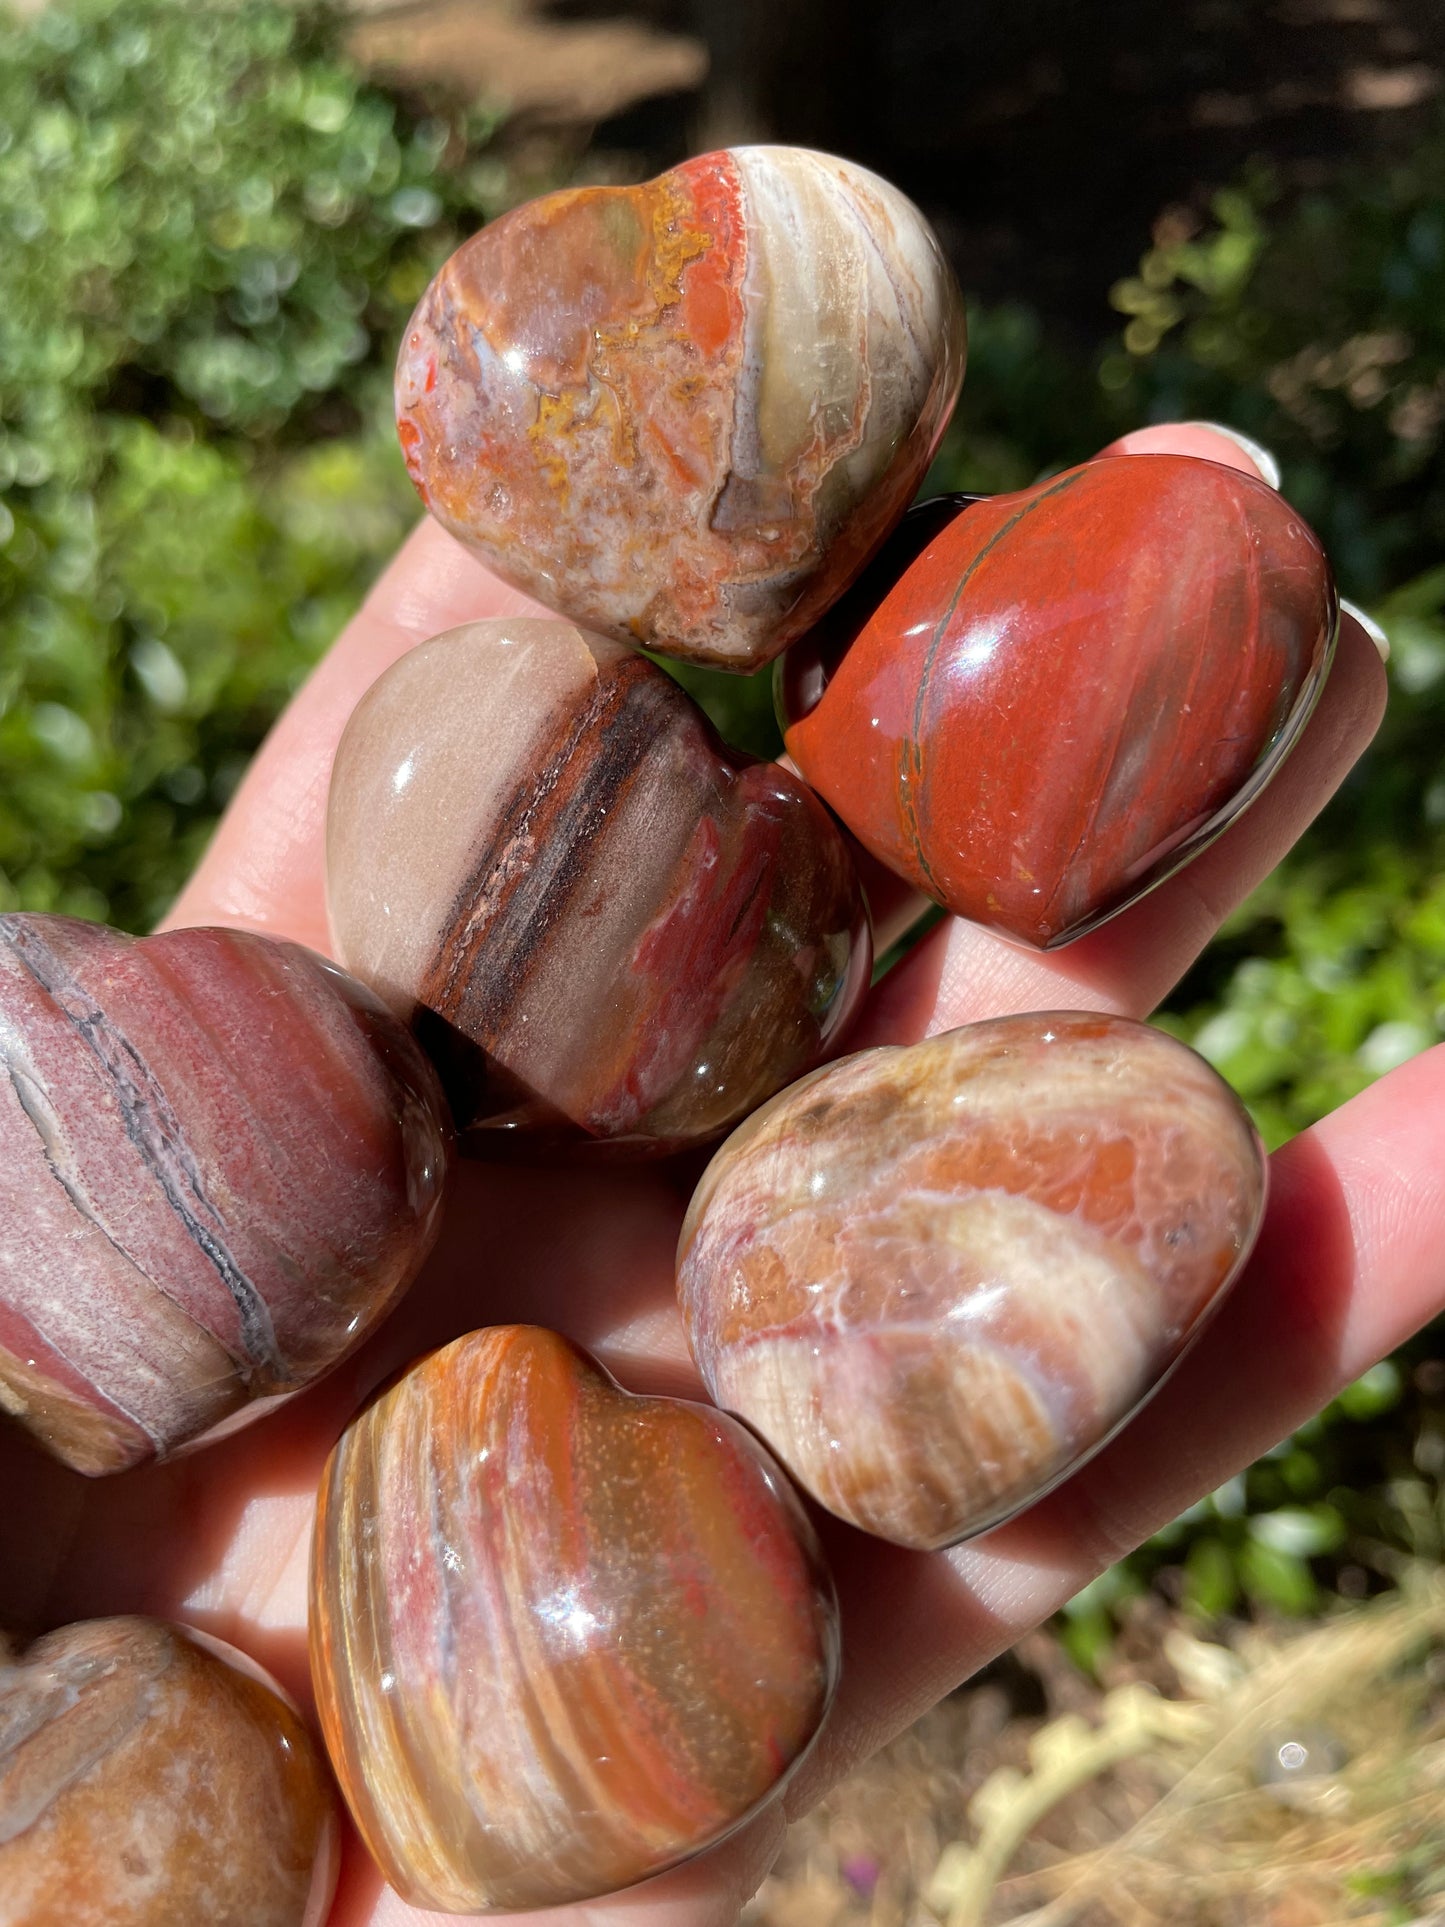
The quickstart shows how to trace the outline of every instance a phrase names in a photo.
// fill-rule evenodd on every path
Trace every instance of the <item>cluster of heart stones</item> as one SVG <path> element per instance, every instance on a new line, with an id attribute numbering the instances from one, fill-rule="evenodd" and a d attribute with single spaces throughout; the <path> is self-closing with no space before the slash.
<path id="1" fill-rule="evenodd" d="M 496 220 L 441 269 L 407 329 L 396 372 L 399 437 L 429 511 L 495 571 L 557 614 L 475 623 L 413 649 L 361 701 L 335 758 L 326 859 L 336 966 L 289 943 L 217 929 L 136 939 L 55 916 L 0 916 L 0 1405 L 77 1471 L 114 1473 L 237 1426 L 333 1368 L 386 1314 L 431 1249 L 453 1154 L 634 1158 L 717 1144 L 681 1232 L 677 1290 L 687 1335 L 714 1406 L 631 1395 L 559 1335 L 523 1326 L 475 1331 L 416 1364 L 342 1434 L 322 1479 L 313 1554 L 310 1654 L 322 1729 L 352 1819 L 391 1884 L 417 1907 L 463 1913 L 554 1905 L 623 1889 L 716 1843 L 777 1792 L 817 1735 L 839 1671 L 835 1595 L 802 1499 L 900 1546 L 942 1548 L 1007 1519 L 1073 1470 L 1138 1409 L 1209 1317 L 1248 1256 L 1265 1205 L 1262 1149 L 1234 1093 L 1188 1048 L 1141 1024 L 1080 1013 L 1008 1016 L 910 1046 L 837 1056 L 870 977 L 869 921 L 845 834 L 949 910 L 1037 947 L 1077 937 L 1196 855 L 1260 790 L 1298 737 L 1328 670 L 1338 611 L 1321 547 L 1277 492 L 1229 468 L 1178 456 L 1104 457 L 1010 497 L 940 500 L 905 513 L 957 400 L 966 343 L 959 291 L 923 217 L 889 185 L 849 163 L 796 149 L 709 154 L 642 186 L 555 193 Z M 129 1923 L 173 1921 L 176 1895 L 264 1836 L 271 1884 L 244 1919 L 314 1927 L 328 1906 L 335 1832 L 328 1794 L 291 1709 L 243 1663 L 147 1622 L 95 1622 L 0 1659 L 0 1891 L 31 1893 L 13 1920 L 88 1919 L 50 1880 L 82 1850 L 99 1867 L 119 1853 L 109 1813 L 179 1753 L 216 1786 L 215 1812 L 151 1823 Z M 675 681 L 636 648 L 743 671 L 774 660 L 793 773 L 729 751 Z"/>

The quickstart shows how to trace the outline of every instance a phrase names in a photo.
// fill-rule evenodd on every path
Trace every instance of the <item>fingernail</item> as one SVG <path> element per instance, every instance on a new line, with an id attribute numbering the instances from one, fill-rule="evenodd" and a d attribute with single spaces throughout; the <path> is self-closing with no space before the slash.
<path id="1" fill-rule="evenodd" d="M 1263 478 L 1271 487 L 1278 489 L 1281 481 L 1281 473 L 1278 462 L 1272 452 L 1259 442 L 1234 427 L 1214 421 L 1194 421 L 1185 425 L 1206 429 L 1230 439 L 1246 454 L 1259 470 Z"/>
<path id="2" fill-rule="evenodd" d="M 1374 644 L 1382 660 L 1388 663 L 1391 653 L 1391 645 L 1387 634 L 1380 624 L 1357 605 L 1341 597 L 1340 606 L 1341 612 L 1350 615 L 1364 630 Z"/>

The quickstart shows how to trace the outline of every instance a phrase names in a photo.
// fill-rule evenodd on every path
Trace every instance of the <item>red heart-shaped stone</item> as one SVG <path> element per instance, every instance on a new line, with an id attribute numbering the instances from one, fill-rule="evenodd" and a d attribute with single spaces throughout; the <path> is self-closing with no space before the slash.
<path id="1" fill-rule="evenodd" d="M 629 1395 L 561 1336 L 534 1327 L 505 1327 L 468 1334 L 418 1363 L 346 1430 L 322 1479 L 314 1543 L 309 1643 L 319 1713 L 337 1775 L 364 1840 L 391 1883 L 412 1906 L 465 1913 L 555 1905 L 625 1888 L 695 1853 L 737 1827 L 790 1773 L 817 1732 L 835 1681 L 837 1650 L 833 1588 L 802 1510 L 783 1476 L 743 1426 L 702 1404 Z"/>
<path id="2" fill-rule="evenodd" d="M 898 533 L 856 589 L 785 662 L 779 688 L 788 749 L 802 772 L 875 856 L 953 912 L 1043 947 L 1070 940 L 1126 905 L 1203 849 L 1259 792 L 1296 741 L 1325 680 L 1337 626 L 1337 603 L 1328 563 L 1315 536 L 1280 494 L 1233 468 L 1185 456 L 1141 455 L 1099 459 L 1020 492 L 945 510 L 926 504 Z"/>
<path id="3" fill-rule="evenodd" d="M 437 1233 L 447 1152 L 444 1100 L 428 1062 L 403 1028 L 363 986 L 303 947 L 239 931 L 189 928 L 138 941 L 105 927 L 49 915 L 0 916 L 0 1404 L 68 1464 L 87 1473 L 113 1472 L 166 1452 L 308 1385 L 359 1343 L 411 1280 Z"/>

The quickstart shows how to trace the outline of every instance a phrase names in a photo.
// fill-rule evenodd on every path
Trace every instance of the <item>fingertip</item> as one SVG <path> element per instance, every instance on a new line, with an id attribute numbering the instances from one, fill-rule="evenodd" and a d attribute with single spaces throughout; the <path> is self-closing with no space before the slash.
<path id="1" fill-rule="evenodd" d="M 1340 603 L 1342 622 L 1347 619 L 1359 627 L 1372 643 L 1382 663 L 1388 664 L 1391 654 L 1391 644 L 1387 632 L 1375 619 L 1353 602 L 1342 598 Z"/>
<path id="2" fill-rule="evenodd" d="M 1187 422 L 1152 425 L 1128 432 L 1099 452 L 1104 456 L 1140 454 L 1173 454 L 1191 456 L 1233 467 L 1277 489 L 1281 483 L 1278 461 L 1265 446 L 1229 425 L 1207 422 Z"/>
<path id="3" fill-rule="evenodd" d="M 1335 661 L 1331 674 L 1331 682 L 1346 684 L 1349 716 L 1340 718 L 1348 730 L 1353 757 L 1362 754 L 1378 730 L 1387 706 L 1389 682 L 1386 666 L 1390 646 L 1374 623 L 1364 619 L 1348 604 L 1342 602 Z"/>

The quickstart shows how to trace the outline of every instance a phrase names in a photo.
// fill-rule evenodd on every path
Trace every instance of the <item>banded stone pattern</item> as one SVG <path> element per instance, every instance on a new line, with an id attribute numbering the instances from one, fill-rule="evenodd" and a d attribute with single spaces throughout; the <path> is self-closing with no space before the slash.
<path id="1" fill-rule="evenodd" d="M 19 1657 L 0 1656 L 0 1922 L 5 1927 L 306 1927 L 322 1927 L 335 1889 L 340 1820 L 326 1767 L 295 1709 L 255 1663 L 219 1642 L 151 1619 L 118 1618 L 79 1623 L 45 1636 Z"/>
<path id="2" fill-rule="evenodd" d="M 1159 1385 L 1236 1276 L 1255 1239 L 1266 1195 L 1263 1154 L 1243 1106 L 1210 1067 L 1184 1045 L 1144 1025 L 1085 1013 L 1048 1013 L 983 1022 L 906 1048 L 881 1048 L 837 1062 L 783 1093 L 740 1127 L 717 1153 L 694 1197 L 679 1244 L 679 1295 L 691 1347 L 714 1398 L 750 1423 L 816 1500 L 861 1528 L 910 1547 L 942 1547 L 990 1527 L 1039 1497 L 1099 1447 Z"/>
<path id="3" fill-rule="evenodd" d="M 464 1913 L 553 1905 L 616 1891 L 672 1865 L 730 1832 L 790 1774 L 821 1722 L 837 1672 L 834 1594 L 809 1527 L 784 1477 L 737 1422 L 699 1404 L 630 1396 L 560 1336 L 530 1327 L 503 1327 L 467 1335 L 416 1365 L 344 1433 L 323 1477 L 314 1541 L 310 1630 L 313 1676 L 326 1743 L 355 1822 L 388 1880 L 412 1906 Z"/>
<path id="4" fill-rule="evenodd" d="M 759 146 L 704 155 L 639 186 L 565 189 L 506 214 L 462 246 L 431 283 L 404 336 L 396 374 L 397 425 L 411 476 L 432 514 L 507 579 L 591 629 L 683 657 L 748 670 L 772 658 L 834 599 L 908 504 L 948 421 L 964 373 L 965 333 L 961 298 L 933 234 L 911 202 L 864 168 L 804 149 Z"/>
<path id="5" fill-rule="evenodd" d="M 469 625 L 410 651 L 373 686 L 351 719 L 336 757 L 328 814 L 328 896 L 336 952 L 420 1035 L 441 1070 L 466 1149 L 585 1143 L 646 1152 L 710 1140 L 821 1058 L 841 1037 L 867 985 L 871 941 L 851 858 L 829 814 L 789 772 L 727 753 L 698 709 L 666 673 L 620 645 L 562 622 L 513 618 Z"/>
<path id="6" fill-rule="evenodd" d="M 436 1234 L 448 1152 L 444 1100 L 429 1065 L 404 1029 L 366 989 L 302 947 L 220 928 L 177 931 L 137 941 L 104 927 L 55 916 L 0 916 L 0 1405 L 65 1462 L 86 1473 L 113 1472 L 163 1454 L 302 1388 L 331 1367 L 380 1320 L 418 1269 Z"/>

